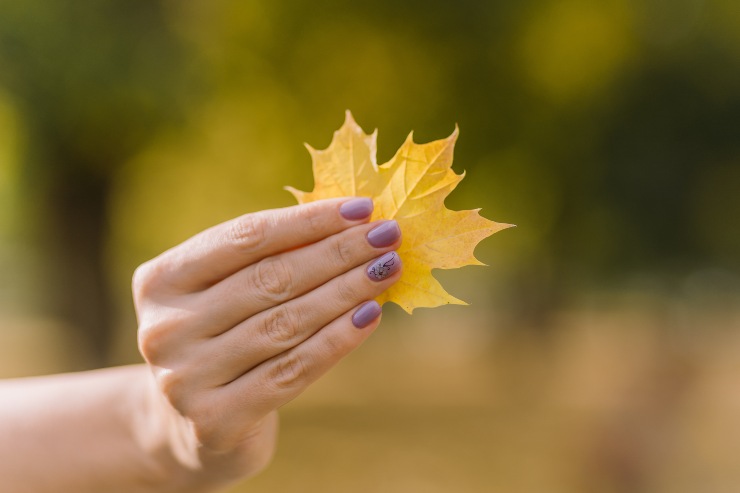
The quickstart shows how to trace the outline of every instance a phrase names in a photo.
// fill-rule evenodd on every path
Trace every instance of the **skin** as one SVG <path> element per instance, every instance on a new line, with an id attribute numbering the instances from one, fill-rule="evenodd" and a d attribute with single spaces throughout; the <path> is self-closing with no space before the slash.
<path id="1" fill-rule="evenodd" d="M 139 325 L 139 348 L 147 364 L 75 373 L 0 382 L 0 470 L 4 490 L 16 492 L 213 492 L 235 481 L 256 474 L 267 466 L 275 450 L 278 426 L 277 410 L 304 390 L 360 344 L 376 329 L 380 316 L 359 330 L 352 324 L 352 315 L 362 303 L 373 299 L 399 279 L 400 271 L 381 281 L 370 280 L 365 271 L 374 259 L 399 247 L 400 241 L 381 249 L 370 246 L 365 235 L 374 227 L 367 219 L 345 220 L 338 211 L 341 204 L 350 199 L 333 199 L 304 205 L 249 214 L 206 230 L 138 268 L 133 278 L 133 294 Z"/>

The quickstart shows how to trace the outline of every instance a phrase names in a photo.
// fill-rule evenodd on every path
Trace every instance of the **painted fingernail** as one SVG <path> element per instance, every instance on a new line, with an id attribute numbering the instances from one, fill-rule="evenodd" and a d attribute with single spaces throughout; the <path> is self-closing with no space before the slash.
<path id="1" fill-rule="evenodd" d="M 352 317 L 352 322 L 355 327 L 359 329 L 364 328 L 377 318 L 382 312 L 380 305 L 375 300 L 369 301 L 360 306 L 360 308 L 356 310 Z"/>
<path id="2" fill-rule="evenodd" d="M 401 261 L 396 252 L 388 252 L 372 263 L 367 270 L 367 274 L 370 279 L 374 281 L 380 281 L 385 279 L 399 270 L 401 266 Z"/>
<path id="3" fill-rule="evenodd" d="M 376 248 L 380 248 L 389 246 L 396 242 L 401 235 L 401 231 L 396 220 L 391 220 L 389 221 L 385 221 L 374 228 L 367 233 L 367 238 L 369 243 Z"/>
<path id="4" fill-rule="evenodd" d="M 348 220 L 359 220 L 370 216 L 373 210 L 373 203 L 371 199 L 362 197 L 364 198 L 355 198 L 343 203 L 340 207 L 339 210 L 341 216 Z"/>

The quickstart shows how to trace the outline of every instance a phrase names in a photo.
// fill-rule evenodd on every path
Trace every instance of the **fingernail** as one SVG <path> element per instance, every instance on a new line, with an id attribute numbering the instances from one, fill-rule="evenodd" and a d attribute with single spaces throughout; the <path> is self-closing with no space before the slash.
<path id="1" fill-rule="evenodd" d="M 373 203 L 371 199 L 362 197 L 364 198 L 355 198 L 343 203 L 340 207 L 339 210 L 341 216 L 348 220 L 358 220 L 366 218 L 371 215 L 373 208 Z"/>
<path id="2" fill-rule="evenodd" d="M 401 266 L 401 261 L 396 252 L 388 252 L 372 263 L 367 270 L 367 274 L 370 279 L 374 281 L 380 281 L 388 277 L 399 270 Z"/>
<path id="3" fill-rule="evenodd" d="M 359 329 L 364 328 L 377 318 L 382 312 L 380 305 L 375 300 L 369 301 L 360 306 L 352 316 L 352 322 L 355 327 Z"/>
<path id="4" fill-rule="evenodd" d="M 367 234 L 368 243 L 375 247 L 380 248 L 389 246 L 396 242 L 401 235 L 401 231 L 396 220 L 391 220 L 382 223 L 371 230 Z"/>

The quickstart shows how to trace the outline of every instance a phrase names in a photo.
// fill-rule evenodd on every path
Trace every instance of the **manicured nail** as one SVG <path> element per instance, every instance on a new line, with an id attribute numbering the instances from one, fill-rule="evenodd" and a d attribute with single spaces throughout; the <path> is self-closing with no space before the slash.
<path id="1" fill-rule="evenodd" d="M 375 300 L 369 301 L 360 306 L 352 316 L 352 322 L 355 327 L 359 329 L 364 328 L 377 318 L 382 312 L 380 305 Z"/>
<path id="2" fill-rule="evenodd" d="M 367 234 L 367 238 L 369 243 L 376 248 L 380 248 L 389 246 L 396 242 L 401 235 L 401 231 L 396 220 L 390 220 L 382 223 L 371 230 Z"/>
<path id="3" fill-rule="evenodd" d="M 367 270 L 367 274 L 370 279 L 374 281 L 380 281 L 388 277 L 399 270 L 401 266 L 401 261 L 396 252 L 388 252 L 372 263 Z"/>
<path id="4" fill-rule="evenodd" d="M 341 216 L 348 220 L 358 220 L 366 218 L 371 215 L 373 208 L 373 203 L 371 199 L 362 197 L 364 198 L 355 198 L 343 203 L 339 209 Z"/>

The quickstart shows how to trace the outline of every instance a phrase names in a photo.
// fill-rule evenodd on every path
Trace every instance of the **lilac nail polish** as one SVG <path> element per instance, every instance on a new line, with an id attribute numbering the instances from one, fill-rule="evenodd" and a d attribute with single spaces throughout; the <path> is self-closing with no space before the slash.
<path id="1" fill-rule="evenodd" d="M 367 274 L 370 279 L 374 281 L 380 281 L 390 276 L 396 272 L 401 268 L 401 261 L 396 252 L 388 252 L 372 263 L 367 269 Z"/>
<path id="2" fill-rule="evenodd" d="M 371 199 L 362 197 L 364 198 L 355 198 L 343 203 L 340 207 L 339 210 L 341 216 L 348 220 L 358 220 L 366 218 L 371 215 L 373 208 L 373 203 Z"/>
<path id="3" fill-rule="evenodd" d="M 380 305 L 375 300 L 369 301 L 360 306 L 360 308 L 356 310 L 352 317 L 352 322 L 355 327 L 359 329 L 364 328 L 377 318 L 382 312 Z"/>
<path id="4" fill-rule="evenodd" d="M 383 222 L 368 232 L 367 237 L 369 243 L 376 248 L 380 248 L 389 246 L 396 242 L 401 235 L 401 231 L 396 220 L 392 220 Z"/>

